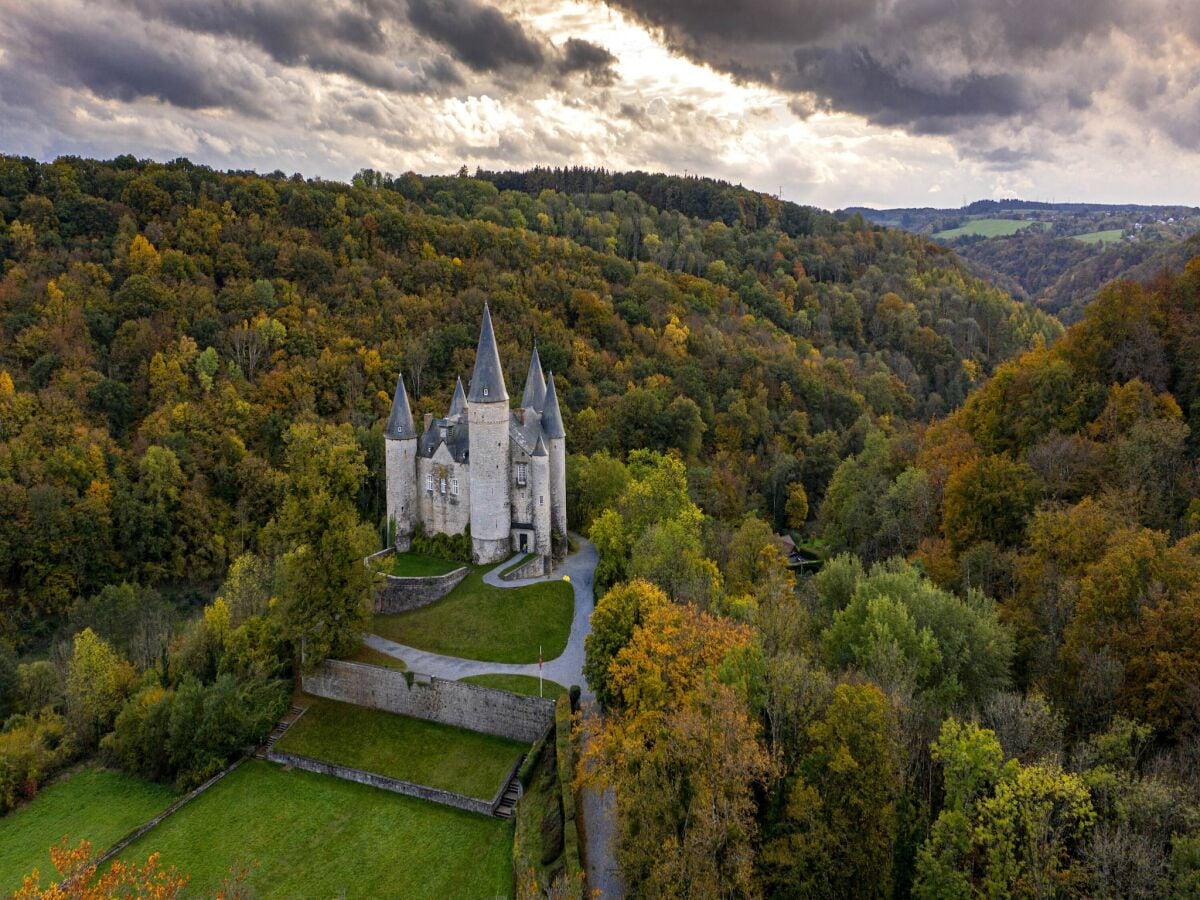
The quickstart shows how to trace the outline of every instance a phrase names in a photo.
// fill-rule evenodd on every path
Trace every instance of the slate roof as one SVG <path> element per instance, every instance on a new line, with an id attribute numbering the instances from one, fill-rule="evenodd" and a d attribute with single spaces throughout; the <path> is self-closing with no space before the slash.
<path id="1" fill-rule="evenodd" d="M 456 463 L 467 463 L 469 456 L 469 429 L 466 421 L 453 421 L 444 418 L 433 420 L 428 430 L 422 435 L 418 444 L 418 456 L 425 458 L 432 458 L 443 441 L 440 430 L 445 426 L 447 435 L 445 442 L 448 450 Z"/>
<path id="2" fill-rule="evenodd" d="M 409 439 L 417 437 L 412 414 L 406 392 L 402 373 L 398 378 L 389 419 L 385 429 L 385 437 L 393 439 Z"/>
<path id="3" fill-rule="evenodd" d="M 456 383 L 456 387 L 448 413 L 446 418 L 451 418 L 466 413 L 466 399 L 461 377 L 459 377 Z"/>
<path id="4" fill-rule="evenodd" d="M 492 403 L 507 402 L 509 398 L 506 388 L 488 305 L 485 302 L 482 324 L 473 373 L 470 383 L 468 401 L 475 403 Z"/>
<path id="5" fill-rule="evenodd" d="M 523 395 L 522 407 L 542 412 L 546 391 L 546 385 L 536 344 L 533 349 Z"/>
<path id="6" fill-rule="evenodd" d="M 560 438 L 565 438 L 565 432 L 556 392 L 553 373 L 551 372 L 548 379 L 546 394 L 541 420 L 541 427 L 546 437 L 551 439 Z"/>

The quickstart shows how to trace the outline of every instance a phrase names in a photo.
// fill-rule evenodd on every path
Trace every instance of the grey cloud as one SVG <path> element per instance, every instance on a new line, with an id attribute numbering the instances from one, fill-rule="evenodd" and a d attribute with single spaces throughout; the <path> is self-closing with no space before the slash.
<path id="1" fill-rule="evenodd" d="M 562 56 L 558 68 L 562 74 L 583 73 L 589 82 L 598 85 L 610 85 L 616 81 L 616 74 L 613 68 L 617 61 L 616 57 L 606 48 L 583 39 L 571 37 L 565 43 L 562 49 Z"/>
<path id="2" fill-rule="evenodd" d="M 540 43 L 528 35 L 519 23 L 510 20 L 494 7 L 471 0 L 409 0 L 408 12 L 410 24 L 422 34 L 448 47 L 459 61 L 475 72 L 491 71 L 509 66 L 540 68 L 545 60 L 545 53 Z"/>
<path id="3" fill-rule="evenodd" d="M 794 94 L 793 110 L 802 117 L 822 109 L 860 114 L 875 123 L 920 134 L 955 134 L 1034 123 L 1069 135 L 1078 114 L 1092 106 L 1095 97 L 1118 83 L 1128 56 L 1117 34 L 1152 52 L 1163 31 L 1164 11 L 1172 0 L 749 0 L 740 4 L 713 0 L 606 0 L 658 32 L 673 49 L 740 80 L 772 85 Z"/>

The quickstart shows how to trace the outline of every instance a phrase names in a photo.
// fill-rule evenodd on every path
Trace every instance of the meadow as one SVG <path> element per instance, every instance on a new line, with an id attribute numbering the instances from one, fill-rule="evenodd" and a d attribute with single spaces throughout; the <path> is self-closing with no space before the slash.
<path id="1" fill-rule="evenodd" d="M 1040 224 L 1034 221 L 1007 219 L 984 218 L 971 220 L 962 226 L 936 233 L 932 236 L 938 240 L 949 241 L 966 236 L 994 237 L 1011 235 L 1025 229 Z"/>

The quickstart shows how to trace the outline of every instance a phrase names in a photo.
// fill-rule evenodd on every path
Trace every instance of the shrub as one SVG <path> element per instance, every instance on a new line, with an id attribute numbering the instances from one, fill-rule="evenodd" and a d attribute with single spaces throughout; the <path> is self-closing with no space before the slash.
<path id="1" fill-rule="evenodd" d="M 452 535 L 442 533 L 426 534 L 419 525 L 413 536 L 411 546 L 412 552 L 456 562 L 472 562 L 473 550 L 469 527 L 462 534 Z"/>
<path id="2" fill-rule="evenodd" d="M 0 733 L 0 815 L 4 814 L 18 802 L 32 797 L 45 778 L 71 761 L 75 748 L 67 738 L 66 723 L 62 716 L 49 710 L 37 717 L 14 716 L 7 722 L 5 730 Z"/>

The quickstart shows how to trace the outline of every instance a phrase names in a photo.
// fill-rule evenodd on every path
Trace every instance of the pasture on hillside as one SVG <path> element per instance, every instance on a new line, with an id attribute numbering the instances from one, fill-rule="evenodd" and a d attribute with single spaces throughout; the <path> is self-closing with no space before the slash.
<path id="1" fill-rule="evenodd" d="M 171 788 L 118 772 L 97 768 L 87 768 L 70 774 L 47 786 L 27 804 L 0 818 L 0 896 L 6 896 L 20 886 L 24 876 L 38 868 L 44 885 L 55 874 L 48 850 L 65 837 L 72 848 L 84 839 L 92 843 L 94 852 L 100 853 L 171 804 L 176 795 Z"/>
<path id="2" fill-rule="evenodd" d="M 1124 233 L 1123 229 L 1118 228 L 1098 231 L 1071 236 L 1076 240 L 1091 244 L 1110 243 L 1108 244 L 1119 242 L 1122 238 Z"/>
<path id="3" fill-rule="evenodd" d="M 960 227 L 939 232 L 933 235 L 936 240 L 951 241 L 959 237 L 970 236 L 994 237 L 1012 235 L 1024 229 L 1034 226 L 1040 227 L 1040 223 L 1034 221 L 1007 219 L 984 218 L 971 220 Z"/>
<path id="4" fill-rule="evenodd" d="M 144 860 L 151 851 L 161 851 L 160 862 L 191 876 L 185 897 L 211 897 L 235 865 L 248 867 L 247 885 L 259 899 L 307 897 L 379 898 L 507 897 L 511 895 L 511 823 L 316 774 L 282 768 L 269 762 L 250 760 L 127 849 L 121 858 L 128 861 Z"/>

